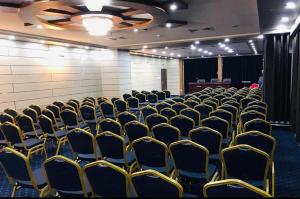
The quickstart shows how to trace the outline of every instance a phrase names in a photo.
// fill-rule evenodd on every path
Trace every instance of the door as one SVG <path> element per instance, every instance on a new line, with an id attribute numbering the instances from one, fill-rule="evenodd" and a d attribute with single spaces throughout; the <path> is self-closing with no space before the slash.
<path id="1" fill-rule="evenodd" d="M 163 90 L 167 90 L 167 69 L 161 69 L 161 89 Z"/>

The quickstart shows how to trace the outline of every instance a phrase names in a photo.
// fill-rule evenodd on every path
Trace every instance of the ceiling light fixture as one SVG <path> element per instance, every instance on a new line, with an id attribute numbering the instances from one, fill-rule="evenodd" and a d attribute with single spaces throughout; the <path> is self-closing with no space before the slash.
<path id="1" fill-rule="evenodd" d="M 146 45 L 144 45 L 143 48 L 144 49 L 148 48 L 148 46 Z"/>
<path id="2" fill-rule="evenodd" d="M 249 43 L 252 43 L 253 41 L 254 40 L 249 40 Z"/>
<path id="3" fill-rule="evenodd" d="M 166 45 L 165 49 L 167 50 L 168 48 Z"/>
<path id="4" fill-rule="evenodd" d="M 198 52 L 202 52 L 204 50 L 200 48 L 199 47 Z"/>
<path id="5" fill-rule="evenodd" d="M 138 32 L 139 30 L 135 28 L 136 29 L 133 29 L 134 32 Z"/>
<path id="6" fill-rule="evenodd" d="M 162 54 L 166 54 L 166 51 L 162 51 Z"/>
<path id="7" fill-rule="evenodd" d="M 196 50 L 196 45 L 195 47 L 192 43 L 191 48 L 191 50 Z"/>
<path id="8" fill-rule="evenodd" d="M 204 54 L 207 54 L 209 52 L 206 50 L 205 49 Z"/>
<path id="9" fill-rule="evenodd" d="M 181 54 L 178 54 L 177 57 L 181 57 Z"/>
<path id="10" fill-rule="evenodd" d="M 43 26 L 41 25 L 37 25 L 37 29 L 43 29 Z"/>
<path id="11" fill-rule="evenodd" d="M 174 11 L 178 9 L 178 7 L 176 3 L 172 3 L 169 7 L 170 10 Z"/>
<path id="12" fill-rule="evenodd" d="M 88 32 L 90 35 L 97 36 L 103 36 L 107 34 L 112 28 L 113 27 L 113 23 L 111 17 L 113 16 L 107 15 L 92 14 L 82 15 L 82 24 Z"/>
<path id="13" fill-rule="evenodd" d="M 85 46 L 85 49 L 88 50 L 90 48 L 87 46 Z"/>
<path id="14" fill-rule="evenodd" d="M 85 1 L 85 5 L 89 10 L 90 11 L 102 11 L 103 6 L 108 5 L 110 5 L 111 1 L 109 0 L 85 0 L 84 3 Z"/>
<path id="15" fill-rule="evenodd" d="M 172 26 L 172 24 L 171 23 L 167 23 L 164 25 L 168 28 L 171 28 Z"/>
<path id="16" fill-rule="evenodd" d="M 281 20 L 281 22 L 286 23 L 284 22 L 289 22 L 289 17 L 282 17 Z"/>
<path id="17" fill-rule="evenodd" d="M 264 37 L 264 35 L 260 34 L 262 35 L 257 36 L 258 39 L 263 39 Z"/>
<path id="18" fill-rule="evenodd" d="M 200 44 L 200 41 L 196 41 L 194 42 L 196 45 Z"/>
<path id="19" fill-rule="evenodd" d="M 207 53 L 210 55 L 213 55 L 213 53 L 211 52 Z"/>
<path id="20" fill-rule="evenodd" d="M 41 45 L 42 44 L 45 44 L 46 43 L 45 40 L 40 40 Z"/>
<path id="21" fill-rule="evenodd" d="M 174 56 L 174 53 L 172 52 L 171 51 L 170 56 Z"/>
<path id="22" fill-rule="evenodd" d="M 64 44 L 65 47 L 69 47 L 71 45 L 69 44 Z"/>
<path id="23" fill-rule="evenodd" d="M 238 52 L 236 55 L 237 56 L 239 56 Z"/>
<path id="24" fill-rule="evenodd" d="M 9 35 L 8 38 L 10 40 L 15 40 L 17 38 L 15 36 L 11 35 Z"/>
<path id="25" fill-rule="evenodd" d="M 152 52 L 155 53 L 158 51 L 155 49 L 153 49 Z"/>
<path id="26" fill-rule="evenodd" d="M 288 9 L 295 9 L 296 8 L 296 4 L 294 2 L 290 1 L 291 2 L 287 2 L 285 8 Z"/>
<path id="27" fill-rule="evenodd" d="M 227 38 L 223 41 L 228 42 L 230 42 L 230 40 L 231 39 Z"/>

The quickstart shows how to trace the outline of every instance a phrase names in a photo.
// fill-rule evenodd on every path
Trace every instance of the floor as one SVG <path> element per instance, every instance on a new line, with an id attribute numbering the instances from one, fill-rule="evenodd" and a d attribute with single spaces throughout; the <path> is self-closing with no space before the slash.
<path id="1" fill-rule="evenodd" d="M 275 162 L 275 197 L 300 197 L 300 187 L 299 189 L 300 181 L 300 148 L 295 139 L 294 134 L 286 130 L 279 129 L 273 128 L 273 134 L 276 139 L 277 143 L 274 160 Z M 9 197 L 12 191 L 12 187 L 8 183 L 7 179 L 2 170 L 0 170 L 0 197 Z M 16 196 L 31 197 L 38 197 L 38 194 L 34 191 L 30 189 L 22 189 L 18 191 Z M 34 169 L 39 166 L 43 160 L 42 156 L 36 156 L 31 162 Z M 61 154 L 68 156 L 70 156 L 68 145 L 62 148 Z M 51 155 L 54 151 L 50 145 L 49 151 L 48 151 Z"/>

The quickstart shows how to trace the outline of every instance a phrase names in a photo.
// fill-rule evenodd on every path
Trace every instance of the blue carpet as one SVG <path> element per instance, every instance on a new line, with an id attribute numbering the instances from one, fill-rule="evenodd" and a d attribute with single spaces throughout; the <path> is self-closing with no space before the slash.
<path id="1" fill-rule="evenodd" d="M 274 129 L 273 134 L 276 139 L 277 143 L 274 160 L 275 162 L 275 197 L 300 197 L 300 148 L 295 140 L 294 134 L 288 131 L 278 130 Z M 7 178 L 2 170 L 0 168 L 0 197 L 10 197 L 12 190 L 12 186 L 8 184 Z M 34 190 L 30 189 L 22 189 L 17 192 L 17 197 L 38 197 L 38 194 Z M 34 169 L 40 166 L 45 157 L 37 155 L 31 160 L 31 164 Z M 62 148 L 60 154 L 61 154 L 71 158 L 70 150 L 68 144 Z M 54 151 L 54 148 L 48 146 L 48 154 L 53 155 Z"/>

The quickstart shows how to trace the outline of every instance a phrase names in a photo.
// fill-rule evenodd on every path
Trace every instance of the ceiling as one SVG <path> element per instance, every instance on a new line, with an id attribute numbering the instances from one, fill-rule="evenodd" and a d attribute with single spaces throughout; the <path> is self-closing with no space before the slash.
<path id="1" fill-rule="evenodd" d="M 14 34 L 26 38 L 34 38 L 80 44 L 110 48 L 116 49 L 129 50 L 134 53 L 167 57 L 196 57 L 209 56 L 203 51 L 212 52 L 212 56 L 220 55 L 225 56 L 251 54 L 255 53 L 249 42 L 252 39 L 259 55 L 262 52 L 263 40 L 255 38 L 262 33 L 269 33 L 273 31 L 275 26 L 283 15 L 289 16 L 290 20 L 286 25 L 291 26 L 299 14 L 300 0 L 295 1 L 298 9 L 292 10 L 283 9 L 287 1 L 283 0 L 278 1 L 272 0 L 174 0 L 180 5 L 178 10 L 171 12 L 168 8 L 170 0 L 158 0 L 154 1 L 144 0 L 111 0 L 110 6 L 115 6 L 114 11 L 119 11 L 121 9 L 135 9 L 135 14 L 143 13 L 143 16 L 152 19 L 148 24 L 141 24 L 140 22 L 126 26 L 127 21 L 121 26 L 116 27 L 107 36 L 90 36 L 80 25 L 76 24 L 71 29 L 71 26 L 60 26 L 64 28 L 49 29 L 44 23 L 42 30 L 36 27 L 41 23 L 36 19 L 37 14 L 40 14 L 40 10 L 37 10 L 38 5 L 44 9 L 60 9 L 66 11 L 71 11 L 78 15 L 79 10 L 70 9 L 70 6 L 76 6 L 85 4 L 83 0 L 31 1 L 33 0 L 0 0 L 0 33 L 7 34 Z M 221 42 L 234 50 L 230 54 L 217 44 Z M 196 51 L 189 48 L 195 41 L 200 41 L 200 44 L 196 45 Z M 173 23 L 171 28 L 165 28 L 167 22 Z M 230 42 L 224 42 L 224 38 L 230 38 Z M 60 13 L 61 16 L 66 17 L 65 13 Z M 138 32 L 134 32 L 133 29 L 138 29 Z M 144 50 L 143 46 L 148 46 Z M 200 53 L 199 48 L 203 49 Z"/>

